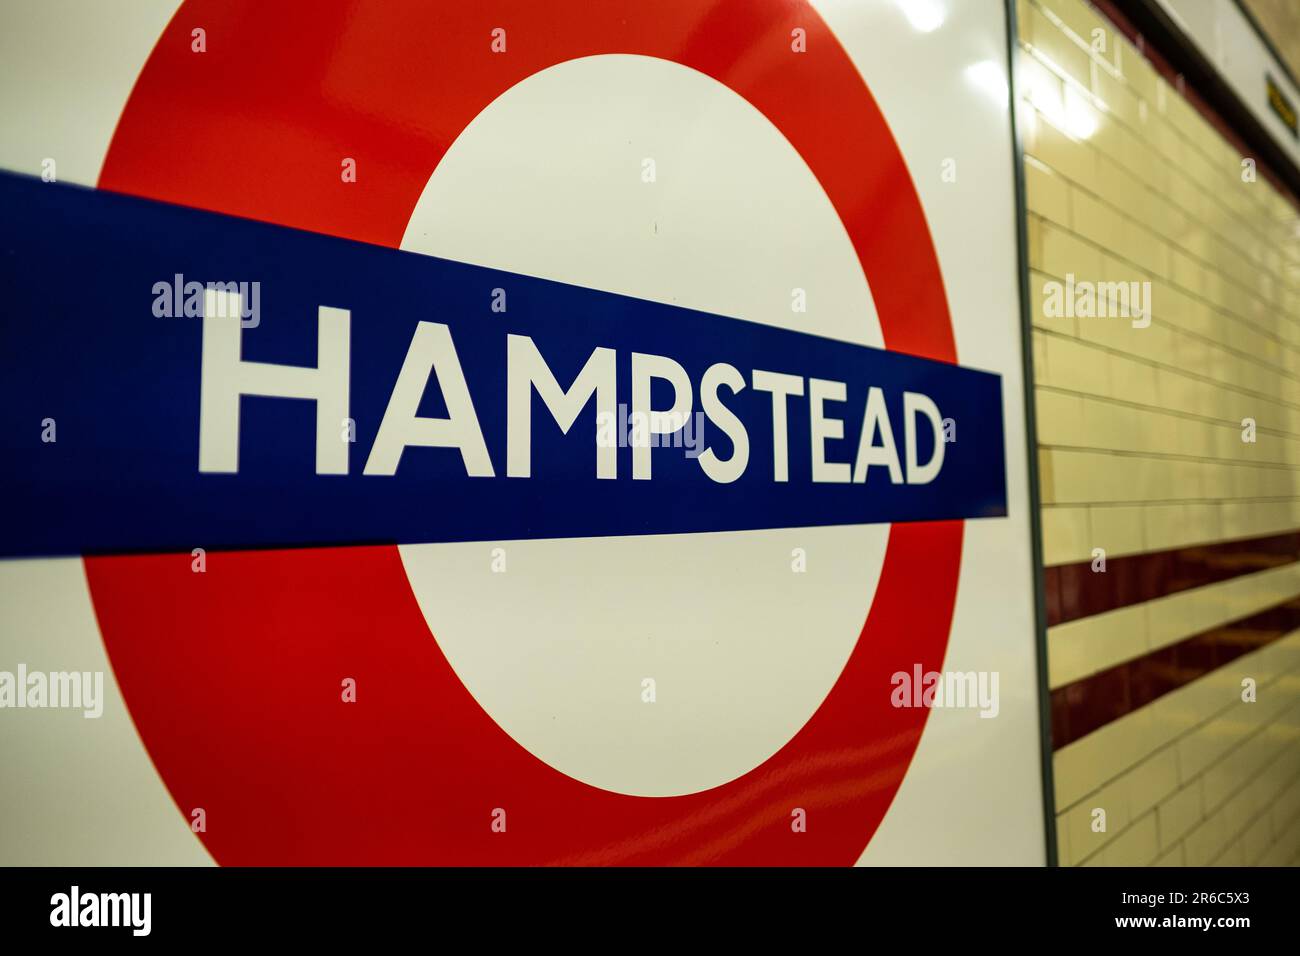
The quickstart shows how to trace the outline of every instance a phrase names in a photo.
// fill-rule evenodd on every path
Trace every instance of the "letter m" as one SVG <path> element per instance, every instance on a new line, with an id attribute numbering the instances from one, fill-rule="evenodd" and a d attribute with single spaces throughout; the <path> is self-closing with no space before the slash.
<path id="1" fill-rule="evenodd" d="M 616 400 L 616 352 L 612 349 L 599 347 L 594 350 L 568 390 L 563 390 L 530 337 L 511 334 L 508 339 L 507 432 L 507 476 L 512 477 L 529 477 L 531 473 L 531 425 L 532 393 L 534 388 L 563 433 L 567 434 L 594 393 L 598 413 L 613 417 Z M 596 448 L 596 474 L 599 479 L 612 479 L 617 477 L 617 443 L 599 444 L 593 432 L 593 444 Z"/>

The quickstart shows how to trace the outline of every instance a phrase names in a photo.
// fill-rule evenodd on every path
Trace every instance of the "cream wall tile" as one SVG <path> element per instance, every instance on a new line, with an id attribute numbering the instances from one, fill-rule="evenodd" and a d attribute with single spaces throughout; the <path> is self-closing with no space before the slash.
<path id="1" fill-rule="evenodd" d="M 1138 506 L 1101 506 L 1089 508 L 1091 534 L 1096 547 L 1104 548 L 1109 558 L 1146 551 L 1143 533 L 1142 508 Z"/>
<path id="2" fill-rule="evenodd" d="M 1166 850 L 1181 839 L 1204 818 L 1200 786 L 1190 785 L 1178 791 L 1158 806 L 1156 812 L 1158 823 L 1160 850 Z"/>
<path id="3" fill-rule="evenodd" d="M 1108 844 L 1104 851 L 1105 866 L 1140 866 L 1149 865 L 1157 856 L 1160 850 L 1158 837 L 1156 816 L 1153 811 L 1138 820 Z"/>
<path id="4" fill-rule="evenodd" d="M 1145 608 L 1139 604 L 1050 627 L 1048 631 L 1049 684 L 1054 689 L 1143 654 L 1147 646 L 1146 626 L 1147 620 Z"/>
<path id="5" fill-rule="evenodd" d="M 1077 395 L 1039 387 L 1035 392 L 1038 438 L 1041 446 L 1077 446 L 1085 443 L 1086 435 L 1082 410 L 1082 401 Z"/>
<path id="6" fill-rule="evenodd" d="M 1183 844 L 1179 843 L 1156 859 L 1152 865 L 1155 867 L 1180 867 L 1185 866 L 1184 853 L 1184 849 Z"/>
<path id="7" fill-rule="evenodd" d="M 1082 560 L 1090 555 L 1088 512 L 1086 508 L 1047 507 L 1042 510 L 1042 525 L 1045 563 L 1049 566 Z"/>
<path id="8" fill-rule="evenodd" d="M 1067 227 L 1071 224 L 1069 185 L 1068 181 L 1058 175 L 1047 165 L 1034 159 L 1031 155 L 1025 161 L 1026 183 L 1026 200 L 1029 208 L 1045 218 Z"/>
<path id="9" fill-rule="evenodd" d="M 1108 395 L 1111 391 L 1111 355 L 1103 350 L 1060 336 L 1053 335 L 1045 338 L 1046 359 L 1051 375 L 1047 382 L 1055 387 L 1088 394 Z"/>
<path id="10" fill-rule="evenodd" d="M 1164 747 L 1143 760 L 1121 778 L 1126 789 L 1129 815 L 1134 818 L 1140 817 L 1178 789 L 1177 755 L 1173 747 Z"/>
<path id="11" fill-rule="evenodd" d="M 1089 87 L 1091 78 L 1090 55 L 1076 41 L 1039 9 L 1030 5 L 1026 19 L 1020 24 L 1021 38 L 1028 41 L 1054 68 L 1085 88 Z"/>

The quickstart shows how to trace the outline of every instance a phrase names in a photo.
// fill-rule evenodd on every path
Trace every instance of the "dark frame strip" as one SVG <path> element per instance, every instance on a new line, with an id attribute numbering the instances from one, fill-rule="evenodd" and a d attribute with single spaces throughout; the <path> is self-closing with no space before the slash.
<path id="1" fill-rule="evenodd" d="M 1006 19 L 1009 114 L 1012 139 L 1012 160 L 1016 206 L 1017 260 L 1019 287 L 1025 437 L 1027 461 L 1028 516 L 1031 559 L 1031 587 L 1035 625 L 1036 678 L 1039 704 L 1039 738 L 1045 847 L 1048 867 L 1059 866 L 1055 804 L 1051 701 L 1047 653 L 1047 608 L 1043 576 L 1039 572 L 1044 566 L 1042 523 L 1042 500 L 1037 450 L 1039 446 L 1036 415 L 1031 296 L 1029 271 L 1028 216 L 1024 163 L 1025 159 L 1024 143 L 1018 123 L 1018 99 L 1017 66 L 1020 55 L 1019 29 L 1015 0 L 1005 0 Z"/>

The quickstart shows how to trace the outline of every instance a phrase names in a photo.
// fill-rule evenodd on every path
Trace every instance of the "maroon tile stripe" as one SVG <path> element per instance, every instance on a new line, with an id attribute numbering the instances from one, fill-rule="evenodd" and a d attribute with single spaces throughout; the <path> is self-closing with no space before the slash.
<path id="1" fill-rule="evenodd" d="M 1300 531 L 1281 534 L 1106 559 L 1106 572 L 1093 572 L 1091 560 L 1043 569 L 1048 627 L 1294 562 L 1300 559 Z"/>
<path id="2" fill-rule="evenodd" d="M 1300 627 L 1300 595 L 1267 610 L 1210 630 L 1051 691 L 1052 743 L 1056 750 L 1246 654 L 1276 640 Z"/>

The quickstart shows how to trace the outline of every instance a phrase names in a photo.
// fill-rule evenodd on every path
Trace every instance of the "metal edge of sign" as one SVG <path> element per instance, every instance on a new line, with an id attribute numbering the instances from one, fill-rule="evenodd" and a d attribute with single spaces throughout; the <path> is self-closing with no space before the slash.
<path id="1" fill-rule="evenodd" d="M 1041 775 L 1046 866 L 1059 866 L 1056 825 L 1048 661 L 1046 603 L 1045 599 L 1040 480 L 1036 465 L 1037 429 L 1034 395 L 1034 369 L 1028 250 L 1026 185 L 1024 167 L 1024 143 L 1017 117 L 1016 65 L 1018 60 L 1018 26 L 1015 0 L 1004 0 L 1008 78 L 1008 103 L 1011 132 L 1016 224 L 1024 412 L 1029 509 L 1029 528 L 1032 574 L 1031 589 L 1034 608 Z"/>

